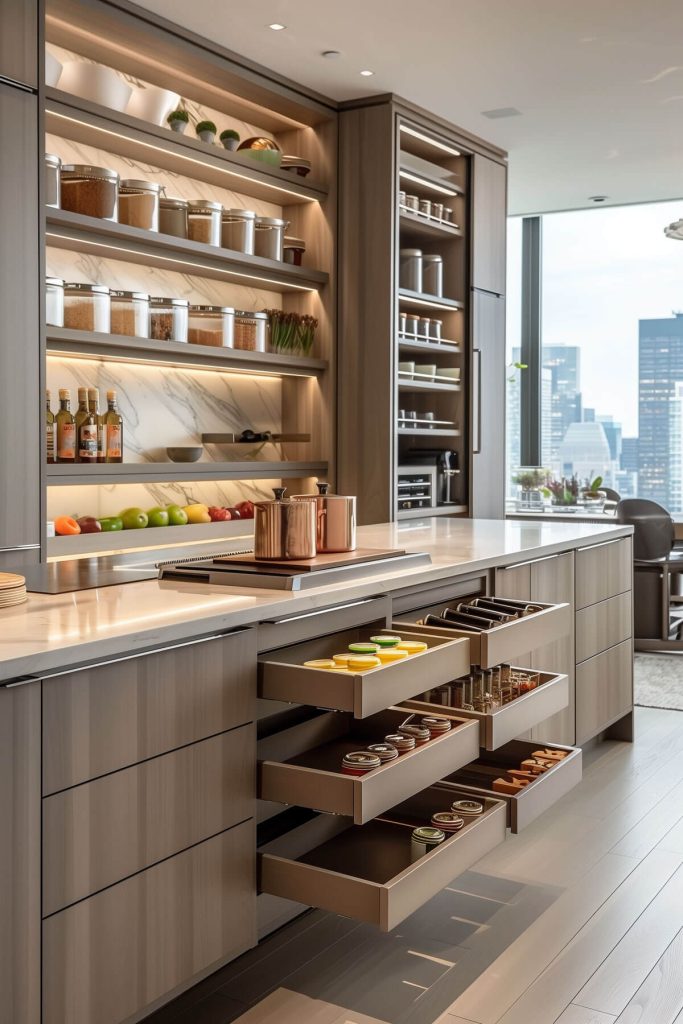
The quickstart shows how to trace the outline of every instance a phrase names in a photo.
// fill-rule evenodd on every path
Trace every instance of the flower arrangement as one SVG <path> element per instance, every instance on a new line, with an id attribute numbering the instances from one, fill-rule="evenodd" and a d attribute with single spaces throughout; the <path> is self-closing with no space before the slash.
<path id="1" fill-rule="evenodd" d="M 552 503 L 557 506 L 574 506 L 577 504 L 580 490 L 580 484 L 577 475 L 573 474 L 569 479 L 564 477 L 560 480 L 548 479 L 546 486 L 552 497 Z"/>
<path id="2" fill-rule="evenodd" d="M 284 352 L 291 354 L 309 355 L 313 346 L 318 320 L 310 315 L 286 312 L 278 309 L 267 309 L 263 311 L 268 315 L 270 331 L 270 346 L 273 351 Z"/>

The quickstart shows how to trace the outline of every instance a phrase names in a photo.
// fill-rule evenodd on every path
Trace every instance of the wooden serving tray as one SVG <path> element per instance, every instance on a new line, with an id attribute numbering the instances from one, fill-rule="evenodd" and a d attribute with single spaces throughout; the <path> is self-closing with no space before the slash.
<path id="1" fill-rule="evenodd" d="M 394 557 L 399 557 L 406 554 L 405 550 L 396 550 L 366 549 L 358 548 L 353 551 L 344 553 L 320 554 L 311 559 L 288 560 L 284 559 L 278 560 L 257 559 L 253 554 L 239 554 L 214 558 L 214 562 L 222 564 L 262 569 L 276 569 L 289 571 L 293 573 L 308 572 L 314 572 L 318 570 L 329 569 L 369 562 Z"/>

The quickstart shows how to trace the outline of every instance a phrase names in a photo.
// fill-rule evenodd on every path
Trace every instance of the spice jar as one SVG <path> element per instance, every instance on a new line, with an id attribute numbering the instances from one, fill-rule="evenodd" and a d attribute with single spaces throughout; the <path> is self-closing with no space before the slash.
<path id="1" fill-rule="evenodd" d="M 442 332 L 442 328 L 443 320 L 435 318 L 430 318 L 429 331 L 429 337 L 434 340 L 441 340 Z"/>
<path id="2" fill-rule="evenodd" d="M 154 340 L 180 342 L 185 344 L 188 340 L 188 317 L 189 301 L 185 299 L 157 297 L 151 297 L 150 302 L 150 328 L 149 337 Z"/>
<path id="3" fill-rule="evenodd" d="M 443 293 L 443 260 L 440 254 L 425 254 L 423 257 L 423 286 L 425 294 L 435 295 L 441 297 Z"/>
<path id="4" fill-rule="evenodd" d="M 51 326 L 64 327 L 64 281 L 59 278 L 48 277 L 46 280 L 46 297 L 45 310 L 46 324 Z"/>
<path id="5" fill-rule="evenodd" d="M 483 805 L 480 801 L 465 799 L 454 801 L 451 808 L 453 812 L 460 815 L 465 818 L 472 818 L 477 817 L 482 814 L 484 809 Z"/>
<path id="6" fill-rule="evenodd" d="M 377 755 L 364 751 L 347 753 L 343 758 L 341 767 L 342 773 L 357 776 L 361 776 L 381 766 L 381 760 Z"/>
<path id="7" fill-rule="evenodd" d="M 306 249 L 306 244 L 304 240 L 291 236 L 285 236 L 283 246 L 283 259 L 285 263 L 298 266 L 301 266 Z"/>
<path id="8" fill-rule="evenodd" d="M 430 200 L 426 199 L 421 199 L 419 202 L 419 213 L 424 216 L 430 217 L 432 212 L 432 204 Z"/>
<path id="9" fill-rule="evenodd" d="M 190 344 L 205 345 L 215 347 L 233 347 L 234 339 L 235 310 L 231 307 L 224 307 L 205 305 L 191 305 L 189 309 L 188 334 L 187 339 Z"/>
<path id="10" fill-rule="evenodd" d="M 253 312 L 236 310 L 234 322 L 234 348 L 242 350 L 265 352 L 266 348 L 266 326 L 269 318 L 265 312 Z"/>
<path id="11" fill-rule="evenodd" d="M 188 202 L 182 199 L 167 197 L 160 197 L 159 204 L 159 232 L 181 238 L 188 238 Z"/>
<path id="12" fill-rule="evenodd" d="M 119 290 L 112 290 L 110 294 L 111 302 L 111 333 L 114 334 L 147 338 L 149 334 L 149 295 L 145 293 Z"/>
<path id="13" fill-rule="evenodd" d="M 376 743 L 368 746 L 368 751 L 378 757 L 382 764 L 394 760 L 399 756 L 398 751 L 393 745 L 386 743 Z"/>
<path id="14" fill-rule="evenodd" d="M 255 254 L 268 259 L 282 261 L 283 257 L 283 248 L 284 232 L 290 223 L 279 218 L 257 217 L 255 223 Z"/>
<path id="15" fill-rule="evenodd" d="M 134 179 L 125 179 L 120 182 L 119 189 L 119 222 L 139 228 L 159 232 L 159 205 L 161 185 L 157 183 Z"/>
<path id="16" fill-rule="evenodd" d="M 431 318 L 427 317 L 419 317 L 418 322 L 418 326 L 417 333 L 419 337 L 426 339 L 429 337 L 430 331 Z"/>
<path id="17" fill-rule="evenodd" d="M 63 165 L 60 172 L 61 205 L 62 209 L 88 216 L 115 221 L 118 221 L 118 196 L 119 174 L 111 169 L 87 165 Z"/>
<path id="18" fill-rule="evenodd" d="M 417 212 L 419 208 L 419 200 L 418 195 L 406 194 L 405 198 L 405 202 L 406 208 L 414 212 Z"/>
<path id="19" fill-rule="evenodd" d="M 408 336 L 417 336 L 419 323 L 419 316 L 415 314 L 409 313 L 406 315 L 405 326 L 405 334 Z"/>
<path id="20" fill-rule="evenodd" d="M 221 217 L 221 241 L 222 247 L 245 254 L 254 255 L 254 243 L 256 215 L 254 211 L 239 209 L 223 209 Z"/>
<path id="21" fill-rule="evenodd" d="M 422 292 L 423 272 L 423 257 L 421 249 L 400 249 L 399 277 L 399 286 L 410 291 Z"/>
<path id="22" fill-rule="evenodd" d="M 416 745 L 415 738 L 401 733 L 385 735 L 385 743 L 394 747 L 398 750 L 399 754 L 403 754 L 414 749 Z"/>
<path id="23" fill-rule="evenodd" d="M 413 831 L 411 837 L 411 863 L 418 860 L 444 841 L 446 837 L 442 829 L 427 826 L 418 828 Z"/>
<path id="24" fill-rule="evenodd" d="M 61 160 L 57 155 L 45 153 L 45 202 L 48 207 L 60 208 L 60 178 Z"/>
<path id="25" fill-rule="evenodd" d="M 433 201 L 431 205 L 431 215 L 432 217 L 440 220 L 443 219 L 443 214 L 444 206 L 442 202 Z"/>
<path id="26" fill-rule="evenodd" d="M 399 314 L 399 335 L 406 335 L 406 313 L 402 311 Z"/>
<path id="27" fill-rule="evenodd" d="M 429 729 L 420 725 L 404 723 L 398 727 L 398 732 L 406 736 L 412 737 L 418 746 L 428 742 L 431 738 L 431 734 Z"/>
<path id="28" fill-rule="evenodd" d="M 453 811 L 447 811 L 443 812 L 438 812 L 432 815 L 431 820 L 431 826 L 447 833 L 451 833 L 456 832 L 463 828 L 465 823 L 463 818 Z"/>
<path id="29" fill-rule="evenodd" d="M 201 199 L 188 201 L 188 238 L 194 241 L 204 243 L 212 246 L 221 247 L 221 225 L 222 203 Z"/>
<path id="30" fill-rule="evenodd" d="M 426 716 L 422 718 L 422 726 L 428 729 L 432 739 L 450 731 L 451 729 L 451 723 L 449 719 L 439 715 L 433 716 Z"/>
<path id="31" fill-rule="evenodd" d="M 73 329 L 106 333 L 110 333 L 110 291 L 107 286 L 95 284 L 68 283 L 64 284 L 64 326 Z"/>

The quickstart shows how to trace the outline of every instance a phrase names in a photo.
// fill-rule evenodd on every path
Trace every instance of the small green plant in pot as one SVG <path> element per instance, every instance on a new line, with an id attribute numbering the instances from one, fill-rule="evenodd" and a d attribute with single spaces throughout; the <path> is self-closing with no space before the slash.
<path id="1" fill-rule="evenodd" d="M 520 468 L 513 478 L 513 483 L 520 487 L 519 503 L 524 507 L 542 507 L 544 486 L 548 475 L 546 469 L 529 467 L 531 468 Z"/>
<path id="2" fill-rule="evenodd" d="M 576 507 L 578 503 L 579 493 L 580 487 L 578 478 L 575 474 L 568 478 L 563 477 L 561 480 L 548 480 L 547 485 L 547 489 L 550 493 L 553 507 Z"/>
<path id="3" fill-rule="evenodd" d="M 183 134 L 189 122 L 189 115 L 187 111 L 182 109 L 176 109 L 167 116 L 167 122 L 172 131 Z"/>
<path id="4" fill-rule="evenodd" d="M 318 320 L 312 316 L 286 312 L 278 309 L 267 309 L 263 311 L 268 315 L 270 336 L 270 347 L 272 351 L 286 353 L 292 355 L 310 355 L 313 346 Z"/>
<path id="5" fill-rule="evenodd" d="M 202 141 L 208 144 L 212 144 L 214 143 L 217 130 L 216 126 L 211 120 L 205 120 L 197 123 L 195 130 L 198 137 Z"/>
<path id="6" fill-rule="evenodd" d="M 581 491 L 582 501 L 587 509 L 602 511 L 605 505 L 607 498 L 606 493 L 600 489 L 604 479 L 600 476 L 596 476 L 593 480 L 589 479 Z"/>
<path id="7" fill-rule="evenodd" d="M 233 129 L 225 129 L 220 134 L 219 138 L 225 149 L 231 151 L 235 151 L 239 145 L 240 139 L 239 133 Z"/>

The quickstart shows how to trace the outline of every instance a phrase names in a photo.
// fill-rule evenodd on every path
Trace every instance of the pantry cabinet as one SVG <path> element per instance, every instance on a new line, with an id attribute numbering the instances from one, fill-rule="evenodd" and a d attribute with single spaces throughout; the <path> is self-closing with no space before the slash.
<path id="1" fill-rule="evenodd" d="M 43 4 L 38 0 L 0 0 L 0 78 L 4 78 L 36 90 L 38 86 L 39 52 L 39 40 L 42 36 L 41 21 Z"/>

